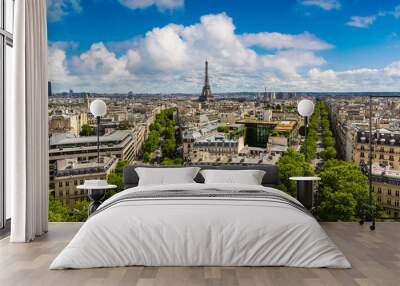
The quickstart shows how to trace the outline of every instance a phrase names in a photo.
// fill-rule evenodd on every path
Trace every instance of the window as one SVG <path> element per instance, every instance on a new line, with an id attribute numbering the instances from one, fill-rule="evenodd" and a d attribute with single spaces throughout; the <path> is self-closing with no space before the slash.
<path id="1" fill-rule="evenodd" d="M 12 58 L 11 54 L 13 45 L 13 24 L 14 4 L 14 0 L 0 0 L 0 99 L 1 97 L 0 104 L 0 228 L 4 228 L 6 219 L 10 218 L 10 194 L 6 193 L 4 186 L 4 156 L 5 152 L 3 142 L 4 144 L 4 115 L 5 109 L 4 105 L 5 99 L 11 92 L 11 78 Z"/>
<path id="2" fill-rule="evenodd" d="M 59 183 L 59 187 L 62 187 L 63 185 L 64 184 L 60 181 Z"/>
<path id="3" fill-rule="evenodd" d="M 391 189 L 388 189 L 387 192 L 388 195 L 391 195 L 392 191 Z"/>

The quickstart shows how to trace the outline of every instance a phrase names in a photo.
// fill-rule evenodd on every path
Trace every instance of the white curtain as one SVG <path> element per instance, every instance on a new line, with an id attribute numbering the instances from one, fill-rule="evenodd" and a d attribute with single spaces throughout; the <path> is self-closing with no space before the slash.
<path id="1" fill-rule="evenodd" d="M 48 135 L 47 124 L 48 118 L 47 99 L 47 34 L 46 11 L 46 0 L 17 0 L 15 4 L 14 60 L 13 87 L 13 95 L 6 99 L 7 110 L 6 115 L 6 187 L 11 189 L 11 231 L 10 242 L 28 242 L 48 231 Z"/>

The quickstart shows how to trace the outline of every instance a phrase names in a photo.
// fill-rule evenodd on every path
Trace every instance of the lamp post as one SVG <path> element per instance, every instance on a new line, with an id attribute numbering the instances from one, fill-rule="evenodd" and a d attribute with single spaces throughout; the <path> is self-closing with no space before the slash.
<path id="1" fill-rule="evenodd" d="M 100 205 L 105 196 L 106 190 L 115 188 L 116 186 L 112 185 L 108 185 L 106 180 L 97 179 L 95 180 L 85 180 L 84 184 L 77 187 L 79 189 L 87 190 L 90 201 L 91 202 L 88 208 L 88 214 L 89 216 L 96 211 L 96 210 Z M 100 173 L 100 139 L 99 141 L 100 133 L 100 118 L 107 113 L 107 107 L 104 101 L 97 99 L 90 104 L 90 112 L 95 116 L 97 125 L 97 158 L 98 170 Z"/>
<path id="2" fill-rule="evenodd" d="M 307 149 L 306 151 L 307 146 L 306 143 L 307 137 L 308 117 L 309 117 L 313 114 L 314 110 L 314 103 L 310 100 L 306 99 L 299 101 L 297 108 L 299 114 L 303 117 L 304 117 L 305 137 L 304 146 L 305 159 L 307 160 Z"/>
<path id="3" fill-rule="evenodd" d="M 96 117 L 97 129 L 97 163 L 100 164 L 100 144 L 99 140 L 100 132 L 100 118 L 103 116 L 107 113 L 107 107 L 104 101 L 102 100 L 96 99 L 91 103 L 90 108 L 91 113 Z"/>

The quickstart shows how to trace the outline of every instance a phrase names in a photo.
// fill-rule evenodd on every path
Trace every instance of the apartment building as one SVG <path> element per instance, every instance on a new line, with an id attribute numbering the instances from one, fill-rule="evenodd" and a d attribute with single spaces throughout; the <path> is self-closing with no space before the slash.
<path id="1" fill-rule="evenodd" d="M 55 175 L 57 171 L 57 160 L 76 159 L 78 163 L 85 163 L 97 161 L 97 137 L 95 136 L 79 137 L 68 134 L 55 134 L 50 139 L 49 159 L 50 175 L 50 189 L 54 188 Z M 141 148 L 145 139 L 146 126 L 138 126 L 131 130 L 118 130 L 111 133 L 100 136 L 100 145 L 99 149 L 100 153 L 100 158 L 105 157 L 113 157 L 122 160 L 126 160 L 133 163 L 136 158 L 141 152 Z"/>
<path id="2" fill-rule="evenodd" d="M 377 164 L 375 164 L 372 169 L 372 178 L 373 190 L 376 194 L 378 204 L 381 204 L 389 215 L 396 218 L 400 217 L 400 171 L 392 170 L 385 168 L 383 168 Z"/>
<path id="3" fill-rule="evenodd" d="M 62 111 L 58 110 L 54 112 L 54 114 L 49 117 L 49 121 L 48 126 L 50 134 L 57 133 L 69 133 L 78 136 L 80 132 L 81 127 L 88 122 L 88 118 L 87 113 L 83 112 L 75 113 L 70 113 L 64 114 Z"/>
<path id="4" fill-rule="evenodd" d="M 59 200 L 63 205 L 72 208 L 76 202 L 81 201 L 87 198 L 87 190 L 78 190 L 77 186 L 83 184 L 85 180 L 101 179 L 106 180 L 109 173 L 114 170 L 118 160 L 117 158 L 106 157 L 102 159 L 100 165 L 96 162 L 83 163 L 79 163 L 77 159 L 73 160 L 69 159 L 57 161 L 57 170 L 54 176 L 54 192 L 55 198 Z"/>
<path id="5" fill-rule="evenodd" d="M 400 131 L 389 130 L 381 128 L 379 129 L 373 130 L 372 143 L 372 162 L 391 169 L 400 170 Z M 369 131 L 358 130 L 355 134 L 354 142 L 353 155 L 353 161 L 360 165 L 367 164 L 369 159 L 368 160 L 369 148 Z"/>
<path id="6" fill-rule="evenodd" d="M 199 137 L 193 141 L 187 149 L 186 158 L 193 162 L 217 162 L 223 160 L 228 160 L 239 153 L 244 147 L 244 138 L 243 136 L 236 138 L 228 138 L 228 135 L 224 133 L 219 133 L 211 135 L 204 137 Z"/>

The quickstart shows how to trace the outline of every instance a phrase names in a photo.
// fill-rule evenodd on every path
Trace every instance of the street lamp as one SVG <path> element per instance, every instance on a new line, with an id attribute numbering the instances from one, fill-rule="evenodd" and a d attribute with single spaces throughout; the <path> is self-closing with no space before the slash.
<path id="1" fill-rule="evenodd" d="M 307 152 L 306 148 L 307 148 L 306 142 L 307 136 L 308 118 L 313 114 L 314 110 L 314 103 L 310 100 L 306 99 L 299 101 L 297 108 L 299 114 L 303 117 L 304 117 L 305 137 L 304 146 L 305 159 L 307 160 Z"/>
<path id="2" fill-rule="evenodd" d="M 107 107 L 104 101 L 102 100 L 96 99 L 91 103 L 90 108 L 91 113 L 96 117 L 97 127 L 97 161 L 99 165 L 100 163 L 100 144 L 99 140 L 100 128 L 100 118 L 106 114 L 107 112 Z"/>
<path id="3" fill-rule="evenodd" d="M 106 191 L 117 187 L 114 185 L 109 185 L 106 180 L 98 179 L 94 180 L 85 180 L 84 184 L 77 187 L 79 189 L 87 190 L 89 199 L 90 199 L 90 204 L 88 208 L 88 214 L 89 216 L 96 211 L 96 210 L 101 204 L 105 196 Z M 98 170 L 100 173 L 100 142 L 99 138 L 100 134 L 100 118 L 107 114 L 107 106 L 103 100 L 95 99 L 90 105 L 90 112 L 95 116 L 97 125 L 97 156 Z"/>

